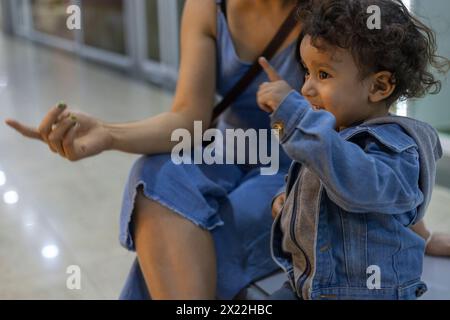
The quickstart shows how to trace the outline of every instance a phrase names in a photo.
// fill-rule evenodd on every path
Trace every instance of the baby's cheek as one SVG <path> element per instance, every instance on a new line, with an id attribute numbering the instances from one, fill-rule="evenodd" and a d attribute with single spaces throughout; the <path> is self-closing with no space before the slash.
<path id="1" fill-rule="evenodd" d="M 328 111 L 334 114 L 340 109 L 340 106 L 346 101 L 342 101 L 345 97 L 342 96 L 339 92 L 333 91 L 324 92 L 324 93 L 321 98 L 323 107 Z"/>
<path id="2" fill-rule="evenodd" d="M 326 98 L 330 104 L 335 106 L 339 106 L 346 103 L 346 100 L 349 98 L 351 91 L 347 89 L 341 88 L 340 89 L 332 90 L 328 93 Z"/>
<path id="3" fill-rule="evenodd" d="M 326 97 L 324 101 L 324 105 L 328 111 L 334 115 L 336 119 L 337 125 L 340 126 L 343 124 L 348 116 L 348 109 L 346 106 L 349 104 L 348 97 L 340 93 L 336 93 Z"/>

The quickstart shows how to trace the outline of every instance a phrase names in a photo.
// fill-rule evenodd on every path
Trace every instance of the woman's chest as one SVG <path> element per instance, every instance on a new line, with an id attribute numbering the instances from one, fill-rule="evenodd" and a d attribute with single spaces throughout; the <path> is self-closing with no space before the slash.
<path id="1" fill-rule="evenodd" d="M 277 16 L 271 16 L 259 15 L 255 13 L 244 13 L 237 10 L 230 10 L 227 21 L 229 31 L 236 53 L 240 60 L 248 62 L 254 62 L 270 42 L 277 32 L 289 13 L 289 10 L 284 13 Z M 282 51 L 295 41 L 296 41 L 300 33 L 300 26 L 298 25 L 288 36 L 279 48 L 277 53 Z"/>

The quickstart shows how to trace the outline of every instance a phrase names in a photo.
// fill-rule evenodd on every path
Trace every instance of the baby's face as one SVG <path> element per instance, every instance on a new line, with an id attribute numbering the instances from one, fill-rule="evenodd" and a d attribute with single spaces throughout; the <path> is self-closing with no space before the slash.
<path id="1" fill-rule="evenodd" d="M 335 117 L 337 122 L 336 129 L 339 130 L 343 128 L 348 127 L 357 122 L 372 118 L 380 113 L 380 108 L 370 105 L 369 97 L 370 91 L 372 85 L 370 75 L 362 81 L 359 70 L 350 51 L 341 48 L 329 47 L 320 48 L 320 50 L 312 45 L 310 36 L 306 36 L 301 43 L 300 52 L 302 58 L 302 62 L 307 71 L 304 85 L 301 91 L 303 96 L 310 102 L 315 110 L 325 110 L 332 113 Z M 387 113 L 387 109 L 382 111 Z"/>

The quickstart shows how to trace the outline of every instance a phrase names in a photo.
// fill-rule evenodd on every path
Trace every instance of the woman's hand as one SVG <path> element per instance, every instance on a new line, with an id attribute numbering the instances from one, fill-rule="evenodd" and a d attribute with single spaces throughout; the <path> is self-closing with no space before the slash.
<path id="1" fill-rule="evenodd" d="M 260 64 L 268 76 L 270 82 L 266 82 L 261 84 L 258 91 L 257 96 L 257 101 L 260 108 L 265 111 L 271 113 L 275 111 L 287 95 L 293 90 L 288 83 L 281 78 L 273 67 L 269 63 L 265 58 L 260 58 L 259 61 Z"/>
<path id="2" fill-rule="evenodd" d="M 6 124 L 13 128 L 26 137 L 43 141 L 49 146 L 50 150 L 71 161 L 77 161 L 100 153 L 111 148 L 113 138 L 102 122 L 84 113 L 69 110 L 65 104 L 60 104 L 49 111 L 42 121 L 38 128 L 35 128 L 24 125 L 17 121 L 10 119 L 6 120 Z"/>
<path id="3" fill-rule="evenodd" d="M 283 193 L 278 196 L 278 198 L 277 196 L 273 202 L 272 207 L 272 216 L 274 220 L 279 214 L 280 214 L 286 199 L 286 193 Z"/>

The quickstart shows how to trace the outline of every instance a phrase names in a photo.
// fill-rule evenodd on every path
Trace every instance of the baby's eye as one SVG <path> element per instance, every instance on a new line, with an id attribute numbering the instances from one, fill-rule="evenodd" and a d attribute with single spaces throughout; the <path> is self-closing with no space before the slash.
<path id="1" fill-rule="evenodd" d="M 330 76 L 327 72 L 321 71 L 319 73 L 319 79 L 324 80 L 329 78 Z"/>

